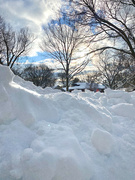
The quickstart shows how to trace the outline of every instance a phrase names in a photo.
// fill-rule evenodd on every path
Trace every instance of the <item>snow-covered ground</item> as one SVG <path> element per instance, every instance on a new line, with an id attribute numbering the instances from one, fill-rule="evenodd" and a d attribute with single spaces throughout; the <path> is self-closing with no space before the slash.
<path id="1" fill-rule="evenodd" d="M 34 86 L 31 82 L 26 82 L 13 74 L 7 67 L 0 66 L 0 180 L 135 180 L 135 92 L 128 93 L 123 91 L 112 91 L 107 89 L 104 93 L 85 92 L 75 91 L 71 93 L 67 93 L 47 88 L 44 90 Z"/>

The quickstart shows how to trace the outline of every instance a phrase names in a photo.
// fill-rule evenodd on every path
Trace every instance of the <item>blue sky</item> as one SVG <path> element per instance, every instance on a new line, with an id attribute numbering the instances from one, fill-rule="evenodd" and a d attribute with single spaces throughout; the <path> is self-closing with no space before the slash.
<path id="1" fill-rule="evenodd" d="M 35 56 L 26 56 L 22 58 L 21 58 L 19 62 L 23 62 L 23 63 L 27 61 L 27 59 L 30 63 L 44 61 L 42 60 L 49 59 L 50 58 L 49 54 L 45 52 L 37 52 L 37 55 Z"/>

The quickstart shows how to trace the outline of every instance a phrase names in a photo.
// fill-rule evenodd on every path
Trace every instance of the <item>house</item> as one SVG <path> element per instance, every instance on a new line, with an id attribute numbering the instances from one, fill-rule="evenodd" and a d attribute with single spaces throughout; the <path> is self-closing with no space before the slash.
<path id="1" fill-rule="evenodd" d="M 98 84 L 93 82 L 89 83 L 80 82 L 76 83 L 71 87 L 69 87 L 69 91 L 72 92 L 74 90 L 82 90 L 80 91 L 85 92 L 85 90 L 90 90 L 91 91 L 98 92 L 96 91 L 104 92 L 105 86 L 101 85 L 103 84 Z M 66 88 L 63 88 L 64 91 L 66 91 Z"/>
<path id="2" fill-rule="evenodd" d="M 80 90 L 84 92 L 86 89 L 89 89 L 89 83 L 80 83 L 82 82 L 78 83 L 80 82 L 76 83 L 71 87 L 69 87 L 69 91 L 78 90 Z"/>

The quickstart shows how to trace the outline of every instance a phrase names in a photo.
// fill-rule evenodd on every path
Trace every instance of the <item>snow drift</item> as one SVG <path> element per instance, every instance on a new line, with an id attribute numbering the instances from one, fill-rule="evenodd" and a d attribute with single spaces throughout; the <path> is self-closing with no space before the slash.
<path id="1" fill-rule="evenodd" d="M 135 179 L 135 122 L 135 92 L 129 93 L 122 91 L 114 91 L 108 90 L 103 94 L 99 93 L 95 93 L 88 91 L 84 93 L 79 91 L 75 91 L 71 93 L 67 93 L 54 90 L 50 88 L 43 89 L 36 87 L 31 82 L 26 82 L 13 74 L 7 67 L 0 66 L 0 151 L 0 180 L 100 180 L 131 180 Z"/>

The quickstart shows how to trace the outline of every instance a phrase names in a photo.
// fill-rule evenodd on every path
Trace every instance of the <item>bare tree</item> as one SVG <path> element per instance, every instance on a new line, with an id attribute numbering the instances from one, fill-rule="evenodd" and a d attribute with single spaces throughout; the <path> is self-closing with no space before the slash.
<path id="1" fill-rule="evenodd" d="M 28 28 L 21 28 L 18 32 L 13 30 L 13 29 L 10 25 L 6 23 L 4 19 L 0 16 L 0 62 L 1 64 L 5 64 L 11 68 L 12 68 L 14 64 L 21 56 L 25 56 L 30 51 L 31 47 L 32 44 L 35 39 L 35 37 L 29 32 Z"/>
<path id="2" fill-rule="evenodd" d="M 130 84 L 133 78 L 134 78 L 133 73 L 134 70 L 133 69 L 134 65 L 133 67 L 131 63 L 131 60 L 128 59 L 130 58 L 124 55 L 126 54 L 120 53 L 114 54 L 110 54 L 110 50 L 109 52 L 106 52 L 100 55 L 100 59 L 98 63 L 97 64 L 98 72 L 100 75 L 100 81 L 102 78 L 102 83 L 106 85 L 106 86 L 111 88 L 112 89 L 118 89 L 122 87 L 125 87 L 130 81 Z"/>
<path id="3" fill-rule="evenodd" d="M 3 64 L 4 54 L 4 49 L 5 49 L 3 45 L 3 43 L 1 31 L 3 27 L 4 25 L 5 27 L 4 23 L 4 19 L 0 16 L 0 64 Z"/>
<path id="4" fill-rule="evenodd" d="M 65 85 L 66 87 L 66 76 L 65 72 L 59 72 L 61 73 L 57 73 L 59 74 L 57 75 L 60 80 L 60 81 L 64 87 Z"/>
<path id="5" fill-rule="evenodd" d="M 50 24 L 45 28 L 44 27 L 45 37 L 41 46 L 42 50 L 47 52 L 51 55 L 49 56 L 54 59 L 60 63 L 66 76 L 66 89 L 68 92 L 69 83 L 72 77 L 79 73 L 85 68 L 89 61 L 89 59 L 87 58 L 80 58 L 82 57 L 80 54 L 80 48 L 86 49 L 85 48 L 85 34 L 80 31 L 76 25 L 76 23 L 72 21 L 67 20 L 65 16 L 61 17 L 63 18 L 59 18 L 59 20 L 54 22 Z"/>
<path id="6" fill-rule="evenodd" d="M 97 71 L 92 72 L 87 74 L 87 75 L 85 79 L 86 82 L 89 83 L 93 82 L 97 83 L 101 83 L 102 81 L 101 73 L 97 70 Z"/>
<path id="7" fill-rule="evenodd" d="M 80 82 L 80 79 L 76 77 L 72 80 L 72 85 L 73 87 L 76 83 Z"/>
<path id="8" fill-rule="evenodd" d="M 84 26 L 86 26 L 90 27 L 96 37 L 93 42 L 94 44 L 94 48 L 90 50 L 90 53 L 97 52 L 97 51 L 102 52 L 106 50 L 107 49 L 113 49 L 124 53 L 130 55 L 135 59 L 135 1 L 133 0 L 101 0 L 103 1 L 97 0 L 69 0 L 70 2 L 71 9 L 70 14 L 69 12 L 71 18 L 76 20 L 79 23 Z"/>
<path id="9" fill-rule="evenodd" d="M 45 65 L 43 64 L 41 64 L 37 66 L 30 65 L 24 69 L 20 74 L 19 72 L 19 75 L 17 70 L 14 70 L 14 73 L 18 75 L 24 79 L 28 81 L 30 81 L 37 86 L 41 86 L 42 88 L 49 87 L 53 87 L 56 81 L 56 79 L 54 75 L 53 70 L 49 68 Z"/>

